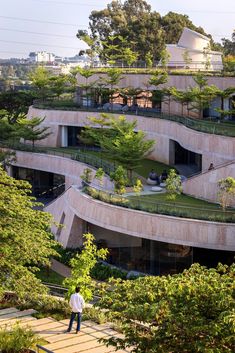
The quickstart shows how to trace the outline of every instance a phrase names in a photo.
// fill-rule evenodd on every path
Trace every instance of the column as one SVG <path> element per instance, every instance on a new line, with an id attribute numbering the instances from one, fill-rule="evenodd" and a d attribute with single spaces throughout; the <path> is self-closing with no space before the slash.
<path id="1" fill-rule="evenodd" d="M 61 126 L 61 147 L 68 147 L 68 126 Z"/>

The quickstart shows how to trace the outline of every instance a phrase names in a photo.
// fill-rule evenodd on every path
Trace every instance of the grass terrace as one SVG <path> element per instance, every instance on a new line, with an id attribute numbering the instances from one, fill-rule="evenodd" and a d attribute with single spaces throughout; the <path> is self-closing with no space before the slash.
<path id="1" fill-rule="evenodd" d="M 211 203 L 182 194 L 177 197 L 175 201 L 168 201 L 164 193 L 160 194 L 154 193 L 149 195 L 123 196 L 112 193 L 105 190 L 100 190 L 92 186 L 86 187 L 82 190 L 92 197 L 108 203 L 123 207 L 154 213 L 178 217 L 197 219 L 211 221 L 230 223 L 235 223 L 235 208 L 229 208 L 225 211 L 217 204 Z M 78 148 L 34 148 L 33 150 L 31 146 L 17 143 L 14 147 L 11 143 L 11 148 L 22 150 L 29 152 L 41 152 L 65 157 L 80 161 L 96 168 L 102 167 L 107 174 L 115 169 L 115 165 L 113 161 L 105 160 L 104 153 L 102 155 L 102 160 L 100 157 L 100 152 L 94 151 L 79 151 Z M 155 169 L 160 174 L 164 168 L 168 170 L 172 167 L 159 162 L 145 159 L 140 167 L 136 169 L 136 173 L 145 178 L 147 177 L 146 173 L 148 173 L 151 169 Z"/>
<path id="2" fill-rule="evenodd" d="M 142 195 L 136 196 L 123 196 L 111 193 L 103 190 L 99 190 L 92 186 L 83 188 L 85 192 L 92 197 L 101 201 L 115 205 L 132 209 L 153 213 L 185 218 L 228 223 L 235 223 L 235 209 L 232 208 L 228 209 L 224 212 L 219 205 L 207 202 L 208 201 L 201 200 L 182 194 L 177 197 L 175 201 L 168 201 L 165 194 Z"/>

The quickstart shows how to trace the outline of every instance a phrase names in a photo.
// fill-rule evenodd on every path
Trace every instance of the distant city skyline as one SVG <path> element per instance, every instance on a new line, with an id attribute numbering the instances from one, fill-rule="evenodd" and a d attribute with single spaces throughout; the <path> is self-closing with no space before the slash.
<path id="1" fill-rule="evenodd" d="M 73 56 L 87 46 L 76 38 L 77 29 L 88 29 L 89 21 L 89 16 L 92 10 L 102 10 L 112 0 L 67 0 L 8 0 L 1 3 L 0 26 L 0 58 L 8 58 L 12 57 L 21 58 L 27 58 L 30 52 L 37 51 L 46 51 L 59 56 Z M 167 0 L 162 4 L 156 4 L 157 1 L 151 0 L 146 1 L 152 6 L 152 9 L 164 15 L 170 11 L 176 12 L 188 15 L 195 25 L 203 27 L 206 32 L 211 34 L 214 40 L 218 42 L 224 37 L 231 39 L 231 35 L 235 27 L 235 4 L 234 0 L 225 0 L 222 2 L 217 2 L 210 0 L 205 1 L 199 0 L 193 3 L 185 0 L 178 1 L 174 0 Z"/>

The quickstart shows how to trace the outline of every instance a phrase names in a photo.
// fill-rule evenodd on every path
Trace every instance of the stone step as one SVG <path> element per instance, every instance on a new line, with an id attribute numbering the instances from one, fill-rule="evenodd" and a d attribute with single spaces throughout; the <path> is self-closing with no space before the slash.
<path id="1" fill-rule="evenodd" d="M 9 313 L 1 315 L 0 319 L 0 323 L 7 320 L 11 318 L 15 318 L 32 315 L 33 314 L 37 312 L 36 310 L 32 309 L 28 309 L 26 310 L 14 312 Z"/>
<path id="2" fill-rule="evenodd" d="M 1 309 L 0 312 L 0 318 L 2 314 L 3 315 L 10 313 L 17 312 L 19 311 L 19 310 L 15 308 L 7 308 L 5 309 Z"/>

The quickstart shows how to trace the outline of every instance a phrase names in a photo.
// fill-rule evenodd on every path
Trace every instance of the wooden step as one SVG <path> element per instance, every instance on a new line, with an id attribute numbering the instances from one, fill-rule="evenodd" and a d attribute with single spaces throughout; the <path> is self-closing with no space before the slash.
<path id="1" fill-rule="evenodd" d="M 93 346 L 97 345 L 96 344 L 96 338 L 89 335 L 81 334 L 83 333 L 73 334 L 69 333 L 65 335 L 67 335 L 67 339 L 47 345 L 44 347 L 46 348 L 53 351 L 53 352 L 56 350 L 65 350 L 70 348 L 72 350 L 70 351 L 76 352 L 78 349 L 78 344 L 79 346 L 79 351 L 82 344 L 89 342 L 87 341 L 92 341 Z"/>
<path id="2" fill-rule="evenodd" d="M 0 312 L 0 318 L 2 314 L 3 315 L 10 313 L 17 312 L 19 311 L 19 310 L 13 307 L 14 308 L 10 307 L 12 308 L 1 309 Z"/>
<path id="3" fill-rule="evenodd" d="M 43 325 L 48 324 L 54 322 L 58 322 L 52 318 L 48 317 L 47 318 L 37 319 L 35 319 L 37 320 L 30 323 L 30 327 L 34 330 L 35 329 L 33 328 L 38 329 Z M 22 326 L 27 326 L 27 323 L 24 323 L 23 321 Z"/>
<path id="4" fill-rule="evenodd" d="M 19 319 L 20 318 L 15 318 L 7 320 L 4 321 L 0 323 L 0 327 L 2 328 L 2 327 L 6 326 L 10 328 L 11 327 L 17 323 L 22 326 L 23 322 L 25 325 L 25 326 L 30 325 L 32 321 L 38 320 L 36 318 L 29 316 L 25 316 L 27 317 L 22 317 Z"/>
<path id="5" fill-rule="evenodd" d="M 46 340 L 51 343 L 58 342 L 69 338 L 67 337 L 70 336 L 76 332 L 74 331 L 73 330 L 69 336 L 68 333 L 58 334 L 54 336 L 48 336 Z M 90 334 L 95 332 L 95 330 L 90 327 L 81 327 L 81 334 Z"/>
<path id="6" fill-rule="evenodd" d="M 7 320 L 11 318 L 15 318 L 32 315 L 33 314 L 37 312 L 36 310 L 32 309 L 28 309 L 26 310 L 14 312 L 9 313 L 1 315 L 0 319 L 0 323 Z"/>

